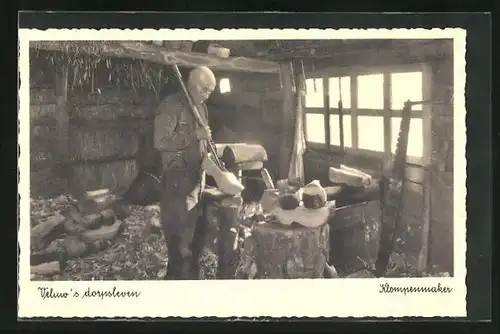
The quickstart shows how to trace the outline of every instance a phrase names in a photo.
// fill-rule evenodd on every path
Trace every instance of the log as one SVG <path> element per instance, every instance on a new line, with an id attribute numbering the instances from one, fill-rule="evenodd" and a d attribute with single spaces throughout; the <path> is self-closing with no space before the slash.
<path id="1" fill-rule="evenodd" d="M 64 224 L 64 229 L 67 235 L 78 235 L 84 231 L 85 229 L 82 225 L 81 223 L 76 222 L 72 219 L 67 219 Z"/>
<path id="2" fill-rule="evenodd" d="M 202 53 L 186 52 L 171 50 L 158 46 L 137 41 L 73 41 L 71 44 L 66 41 L 38 41 L 30 44 L 40 49 L 49 51 L 70 52 L 73 50 L 86 54 L 90 54 L 94 56 L 103 57 L 125 58 L 143 60 L 164 65 L 176 65 L 191 68 L 201 66 L 207 66 L 215 71 L 233 71 L 263 73 L 279 73 L 278 63 L 275 62 L 241 57 L 231 57 L 223 59 L 217 56 Z"/>
<path id="3" fill-rule="evenodd" d="M 79 237 L 75 236 L 68 236 L 64 239 L 64 243 L 65 249 L 69 257 L 73 258 L 82 256 L 87 250 L 87 246 Z"/>
<path id="4" fill-rule="evenodd" d="M 235 277 L 238 264 L 238 231 L 240 223 L 240 211 L 242 204 L 241 198 L 236 197 L 234 198 L 225 198 L 219 201 L 213 201 L 209 200 L 204 202 L 204 218 L 206 222 L 207 229 L 204 242 L 218 257 L 217 272 L 216 277 L 219 279 L 230 279 Z"/>
<path id="5" fill-rule="evenodd" d="M 122 225 L 122 221 L 118 220 L 113 223 L 115 224 L 103 226 L 97 229 L 91 230 L 86 231 L 81 234 L 82 240 L 87 243 L 93 243 L 99 241 L 113 240 L 118 234 Z"/>
<path id="6" fill-rule="evenodd" d="M 64 221 L 67 219 L 59 213 L 56 213 L 55 215 L 48 219 L 40 223 L 31 229 L 31 244 L 33 248 L 38 249 L 42 249 L 48 243 L 54 240 L 64 229 Z"/>
<path id="7" fill-rule="evenodd" d="M 86 229 L 95 229 L 99 228 L 102 224 L 102 218 L 101 214 L 97 213 L 92 213 L 83 217 L 82 224 Z"/>
<path id="8" fill-rule="evenodd" d="M 33 266 L 54 261 L 62 261 L 62 262 L 66 261 L 67 254 L 62 250 L 58 246 L 57 240 L 54 240 L 48 247 L 43 250 L 32 253 L 30 257 L 30 265 Z"/>
<path id="9" fill-rule="evenodd" d="M 62 272 L 63 268 L 60 261 L 52 261 L 50 262 L 42 263 L 40 264 L 31 266 L 31 275 L 42 275 L 46 276 L 58 274 Z"/>
<path id="10" fill-rule="evenodd" d="M 253 246 L 257 271 L 257 278 L 272 279 L 313 278 L 322 278 L 324 274 L 325 269 L 329 255 L 329 225 L 327 224 L 313 228 L 307 228 L 295 225 L 287 226 L 272 222 L 263 222 L 255 225 L 252 232 Z"/>
<path id="11" fill-rule="evenodd" d="M 100 212 L 101 219 L 101 223 L 104 225 L 112 225 L 114 222 L 116 218 L 116 215 L 113 209 L 106 209 Z"/>
<path id="12" fill-rule="evenodd" d="M 222 160 L 225 164 L 228 169 L 231 170 L 238 167 L 240 165 L 246 163 L 255 162 L 260 163 L 257 168 L 258 169 L 262 168 L 264 162 L 268 161 L 267 153 L 262 145 L 252 144 L 236 143 L 238 144 L 225 144 L 222 155 Z"/>

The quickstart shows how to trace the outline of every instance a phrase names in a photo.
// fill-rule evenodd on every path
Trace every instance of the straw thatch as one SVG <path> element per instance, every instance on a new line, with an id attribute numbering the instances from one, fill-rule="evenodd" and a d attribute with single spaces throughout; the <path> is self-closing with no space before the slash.
<path id="1" fill-rule="evenodd" d="M 30 108 L 30 120 L 33 122 L 46 121 L 47 119 L 48 118 L 55 119 L 57 111 L 57 105 L 55 104 L 41 104 L 37 105 L 31 105 Z"/>
<path id="2" fill-rule="evenodd" d="M 122 103 L 118 104 L 114 103 L 106 103 L 108 104 L 90 105 L 83 106 L 75 105 L 71 111 L 71 117 L 74 118 L 83 119 L 91 121 L 116 121 L 120 119 L 131 118 L 135 118 L 144 119 L 151 115 L 151 108 L 147 106 L 126 104 Z"/>
<path id="3" fill-rule="evenodd" d="M 58 142 L 57 133 L 55 130 L 55 126 L 51 125 L 32 125 L 30 135 L 30 157 L 32 164 L 33 162 L 32 168 L 36 169 L 41 165 L 45 167 L 49 162 L 49 164 L 55 162 L 55 156 L 57 152 L 57 144 Z"/>
<path id="4" fill-rule="evenodd" d="M 71 188 L 75 191 L 83 191 L 107 188 L 116 191 L 126 189 L 130 185 L 137 175 L 137 165 L 135 159 L 119 161 L 109 163 L 90 165 L 81 164 L 72 166 L 71 175 Z"/>
<path id="5" fill-rule="evenodd" d="M 57 101 L 57 97 L 56 97 L 54 89 L 31 89 L 30 92 L 30 105 L 49 104 L 55 104 Z"/>
<path id="6" fill-rule="evenodd" d="M 78 107 L 81 106 L 94 106 L 104 104 L 116 104 L 135 105 L 146 106 L 151 105 L 153 106 L 158 103 L 156 94 L 150 90 L 143 88 L 129 89 L 125 87 L 108 86 L 106 87 L 97 87 L 93 93 L 89 93 L 83 90 L 74 89 L 68 97 L 70 106 Z"/>
<path id="7" fill-rule="evenodd" d="M 67 183 L 67 180 L 59 176 L 58 170 L 52 167 L 37 170 L 31 167 L 30 176 L 30 198 L 43 197 L 49 197 L 54 196 L 61 193 L 65 191 Z"/>
<path id="8" fill-rule="evenodd" d="M 82 161 L 103 158 L 112 156 L 118 158 L 129 157 L 137 154 L 139 143 L 139 137 L 134 128 L 126 129 L 122 127 L 103 129 L 90 130 L 79 127 L 71 129 L 70 134 L 69 145 L 70 155 L 72 160 L 80 160 Z"/>

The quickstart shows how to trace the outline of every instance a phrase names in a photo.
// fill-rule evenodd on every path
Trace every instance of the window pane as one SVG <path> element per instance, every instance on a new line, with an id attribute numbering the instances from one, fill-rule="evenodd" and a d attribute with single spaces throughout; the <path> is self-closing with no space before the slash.
<path id="1" fill-rule="evenodd" d="M 357 98 L 358 108 L 363 109 L 384 109 L 384 96 L 383 89 L 384 83 L 383 74 L 374 74 L 372 75 L 363 75 L 357 77 L 357 88 L 358 86 Z"/>
<path id="2" fill-rule="evenodd" d="M 419 157 L 423 157 L 423 136 L 422 119 L 418 118 L 412 118 L 410 122 L 410 128 L 408 144 L 407 151 L 407 156 Z M 392 117 L 391 120 L 391 152 L 395 154 L 397 140 L 399 133 L 401 121 L 401 117 Z"/>
<path id="3" fill-rule="evenodd" d="M 325 143 L 325 130 L 324 115 L 318 114 L 306 113 L 306 135 L 307 141 L 317 143 Z"/>
<path id="4" fill-rule="evenodd" d="M 329 79 L 329 102 L 330 108 L 338 108 L 338 103 L 340 96 L 339 81 L 339 77 L 333 77 Z M 342 100 L 343 108 L 347 108 L 347 109 L 351 108 L 351 82 L 350 77 L 341 77 L 340 82 L 342 93 Z"/>
<path id="5" fill-rule="evenodd" d="M 361 149 L 384 152 L 384 130 L 383 117 L 375 116 L 358 116 L 358 147 Z"/>
<path id="6" fill-rule="evenodd" d="M 402 110 L 405 102 L 408 100 L 413 101 L 423 101 L 422 72 L 408 72 L 406 73 L 395 73 L 391 74 L 391 109 L 396 110 Z M 414 110 L 421 110 L 423 106 L 419 105 L 415 105 L 411 108 Z"/>
<path id="7" fill-rule="evenodd" d="M 324 107 L 324 99 L 323 82 L 323 78 L 311 78 L 306 80 L 306 87 L 305 106 L 311 108 L 320 108 Z"/>
<path id="8" fill-rule="evenodd" d="M 219 89 L 221 94 L 227 93 L 231 91 L 230 81 L 229 78 L 222 78 L 219 83 Z"/>
<path id="9" fill-rule="evenodd" d="M 340 131 L 339 122 L 340 118 L 339 115 L 330 115 L 330 145 L 340 146 Z M 351 123 L 351 115 L 343 115 L 344 142 L 344 147 L 352 147 Z"/>

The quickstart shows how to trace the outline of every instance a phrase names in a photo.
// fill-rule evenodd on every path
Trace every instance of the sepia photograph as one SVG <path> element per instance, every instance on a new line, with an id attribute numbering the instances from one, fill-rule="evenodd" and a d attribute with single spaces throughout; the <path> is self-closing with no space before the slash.
<path id="1" fill-rule="evenodd" d="M 364 282 L 374 280 L 373 288 L 378 295 L 391 292 L 392 279 L 412 279 L 413 286 L 421 286 L 429 279 L 465 278 L 465 263 L 457 265 L 455 184 L 456 144 L 464 156 L 465 125 L 461 142 L 456 143 L 456 41 L 451 37 L 367 37 L 307 38 L 307 34 L 250 39 L 213 37 L 153 40 L 141 39 L 85 37 L 44 39 L 42 30 L 40 36 L 26 42 L 24 57 L 30 61 L 21 80 L 29 101 L 21 111 L 29 121 L 24 124 L 26 165 L 21 175 L 28 191 L 20 194 L 30 200 L 25 222 L 26 239 L 20 251 L 29 263 L 24 279 L 34 283 L 109 281 L 119 290 L 122 281 L 219 281 L 239 281 L 250 285 L 250 280 L 349 281 Z M 441 281 L 417 288 L 444 295 L 451 284 Z M 59 296 L 54 285 L 38 286 L 37 295 L 43 299 Z M 465 261 L 465 216 L 460 223 L 460 258 Z M 459 181 L 465 191 L 465 166 Z M 465 105 L 461 105 L 458 112 L 465 119 Z M 465 212 L 465 193 L 460 204 Z"/>

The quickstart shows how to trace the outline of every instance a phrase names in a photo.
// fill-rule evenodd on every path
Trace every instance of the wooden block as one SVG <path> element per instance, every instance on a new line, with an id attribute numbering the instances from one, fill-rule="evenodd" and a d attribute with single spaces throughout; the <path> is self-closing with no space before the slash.
<path id="1" fill-rule="evenodd" d="M 330 229 L 330 263 L 334 265 L 338 270 L 345 274 L 349 274 L 366 268 L 364 263 L 371 263 L 375 261 L 379 249 L 380 233 L 380 201 L 369 201 L 371 202 L 361 203 L 337 208 L 335 217 L 329 221 Z"/>
<path id="2" fill-rule="evenodd" d="M 92 243 L 98 241 L 102 241 L 114 239 L 117 236 L 121 226 L 122 226 L 122 221 L 118 220 L 111 225 L 102 226 L 98 229 L 88 230 L 82 233 L 82 240 L 87 243 Z"/>
<path id="3" fill-rule="evenodd" d="M 82 213 L 97 213 L 105 209 L 112 207 L 117 200 L 116 196 L 109 194 L 102 195 L 90 198 L 84 198 L 78 202 L 78 210 Z"/>
<path id="4" fill-rule="evenodd" d="M 87 248 L 86 244 L 76 236 L 69 236 L 64 239 L 64 243 L 66 251 L 69 257 L 79 257 L 83 255 L 86 252 Z"/>
<path id="5" fill-rule="evenodd" d="M 85 196 L 87 199 L 94 198 L 106 195 L 108 195 L 110 191 L 110 190 L 106 188 L 104 189 L 100 189 L 91 191 L 87 191 L 85 192 Z"/>
<path id="6" fill-rule="evenodd" d="M 33 266 L 38 265 L 44 263 L 55 261 L 65 261 L 65 256 L 66 256 L 65 252 L 59 249 L 57 241 L 53 241 L 48 247 L 43 250 L 35 252 L 30 255 L 30 265 Z"/>
<path id="7" fill-rule="evenodd" d="M 41 275 L 45 276 L 54 275 L 60 273 L 61 273 L 62 270 L 60 261 L 52 261 L 50 262 L 42 263 L 40 264 L 31 266 L 31 274 L 34 275 Z"/>
<path id="8" fill-rule="evenodd" d="M 368 185 L 370 181 L 369 179 L 360 175 L 347 170 L 339 169 L 330 166 L 329 171 L 329 179 L 332 183 L 339 184 L 343 184 L 354 187 L 364 187 Z"/>
<path id="9" fill-rule="evenodd" d="M 344 170 L 360 176 L 364 179 L 367 179 L 371 181 L 372 176 L 360 170 L 341 164 L 340 167 L 341 170 Z"/>
<path id="10" fill-rule="evenodd" d="M 114 223 L 116 215 L 113 209 L 107 209 L 100 212 L 102 225 L 103 224 L 106 225 L 111 225 Z"/>
<path id="11" fill-rule="evenodd" d="M 67 219 L 64 224 L 64 228 L 66 233 L 69 235 L 77 235 L 84 231 L 85 229 L 80 222 L 79 224 L 72 219 Z"/>
<path id="12" fill-rule="evenodd" d="M 86 229 L 95 229 L 101 226 L 102 224 L 102 219 L 103 217 L 98 213 L 93 213 L 87 215 L 83 217 L 82 224 Z"/>
<path id="13" fill-rule="evenodd" d="M 44 247 L 46 243 L 49 243 L 55 239 L 64 229 L 64 221 L 67 219 L 59 213 L 56 213 L 55 215 L 48 219 L 40 223 L 31 229 L 31 238 L 32 246 L 39 249 Z"/>
<path id="14" fill-rule="evenodd" d="M 278 279 L 289 278 L 322 278 L 329 255 L 329 225 L 327 224 L 315 228 L 295 227 L 295 228 L 273 223 L 264 223 L 255 225 L 252 234 L 255 243 L 254 248 L 256 249 L 255 260 L 258 278 Z"/>

